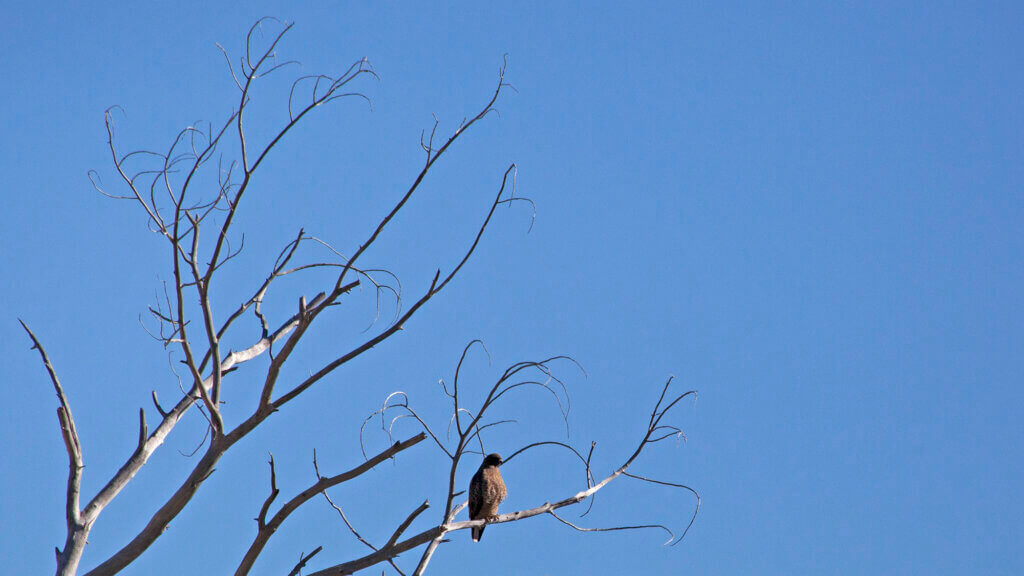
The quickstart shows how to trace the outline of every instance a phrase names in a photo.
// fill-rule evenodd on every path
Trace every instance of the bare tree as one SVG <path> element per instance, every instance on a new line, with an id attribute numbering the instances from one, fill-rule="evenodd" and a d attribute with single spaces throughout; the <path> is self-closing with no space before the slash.
<path id="1" fill-rule="evenodd" d="M 234 246 L 236 216 L 265 159 L 295 126 L 307 120 L 316 109 L 341 98 L 367 98 L 352 87 L 363 77 L 376 75 L 367 60 L 361 58 L 338 76 L 306 75 L 293 80 L 286 105 L 287 121 L 262 144 L 253 143 L 247 135 L 251 97 L 258 82 L 293 63 L 277 59 L 277 46 L 293 25 L 263 18 L 248 31 L 244 53 L 236 66 L 222 48 L 239 95 L 234 111 L 219 126 L 183 128 L 165 151 L 135 150 L 125 154 L 117 149 L 112 108 L 105 115 L 110 156 L 125 193 L 105 192 L 95 174 L 90 175 L 96 189 L 106 196 L 135 203 L 145 213 L 150 229 L 168 243 L 172 280 L 157 305 L 149 309 L 151 333 L 166 349 L 177 350 L 187 371 L 180 398 L 168 408 L 152 393 L 157 425 L 150 431 L 145 408 L 139 410 L 138 445 L 120 468 L 83 506 L 81 491 L 83 452 L 67 396 L 43 345 L 25 322 L 21 323 L 41 357 L 59 400 L 58 419 L 68 458 L 65 543 L 56 553 L 57 575 L 76 574 L 91 530 L 103 512 L 155 453 L 187 412 L 194 408 L 204 416 L 208 428 L 203 450 L 176 491 L 160 496 L 154 512 L 123 547 L 86 574 L 96 576 L 118 573 L 145 552 L 189 503 L 227 451 L 327 375 L 390 338 L 459 274 L 477 247 L 499 205 L 530 201 L 514 196 L 516 165 L 511 163 L 499 178 L 491 203 L 461 255 L 447 271 L 438 268 L 425 292 L 405 298 L 393 274 L 361 267 L 362 258 L 415 193 L 435 165 L 467 131 L 492 112 L 506 85 L 504 65 L 499 72 L 495 88 L 482 107 L 446 137 L 438 137 L 438 122 L 420 138 L 425 160 L 409 186 L 349 257 L 301 229 L 278 254 L 269 274 L 258 281 L 253 293 L 228 315 L 216 315 L 211 301 L 221 269 L 241 252 L 243 241 Z M 534 388 L 554 398 L 561 409 L 568 400 L 567 389 L 551 370 L 554 363 L 575 362 L 565 356 L 516 363 L 503 372 L 478 406 L 467 406 L 460 391 L 460 371 L 474 340 L 464 349 L 450 387 L 442 382 L 441 390 L 451 404 L 447 435 L 439 435 L 428 423 L 429 417 L 414 410 L 405 392 L 392 392 L 362 426 L 378 420 L 392 442 L 345 472 L 322 476 L 314 455 L 315 481 L 271 512 L 279 495 L 274 458 L 270 456 L 270 492 L 256 515 L 256 531 L 251 544 L 239 560 L 236 575 L 248 574 L 272 537 L 292 513 L 320 494 L 335 509 L 355 538 L 370 549 L 365 556 L 334 564 L 314 574 L 349 574 L 384 562 L 404 576 L 395 559 L 400 553 L 424 547 L 413 574 L 422 574 L 447 533 L 489 523 L 506 523 L 546 514 L 576 530 L 593 531 L 657 528 L 670 532 L 669 542 L 679 542 L 667 527 L 659 525 L 583 528 L 565 519 L 555 511 L 592 499 L 595 493 L 620 476 L 664 486 L 691 490 L 682 484 L 647 478 L 627 471 L 642 451 L 662 440 L 682 437 L 682 431 L 665 420 L 671 410 L 694 392 L 670 392 L 671 378 L 662 388 L 634 452 L 616 469 L 599 480 L 591 467 L 594 443 L 584 453 L 562 441 L 546 440 L 528 444 L 504 459 L 506 463 L 542 445 L 560 448 L 580 462 L 581 488 L 532 508 L 508 513 L 486 520 L 456 520 L 466 503 L 455 480 L 467 454 L 484 453 L 483 431 L 512 421 L 490 419 L 492 407 L 514 390 Z M 445 503 L 436 520 L 411 537 L 405 533 L 430 506 L 426 500 L 398 522 L 390 538 L 378 546 L 363 538 L 326 491 L 354 478 L 428 439 L 450 462 Z M 395 319 L 368 332 L 363 341 L 296 381 L 281 378 L 282 370 L 313 325 L 356 287 L 370 285 L 378 297 L 395 299 Z M 275 280 L 312 271 L 334 270 L 328 285 L 311 288 L 312 296 L 300 298 L 293 314 L 273 325 L 261 307 Z M 224 381 L 236 368 L 265 354 L 270 359 L 259 387 L 253 412 L 231 415 L 239 424 L 225 424 Z M 238 330 L 234 322 L 250 311 L 262 327 L 242 350 L 226 350 L 223 341 Z M 325 247 L 333 258 L 294 264 L 302 246 Z M 397 420 L 412 420 L 421 431 L 397 442 L 391 437 Z M 323 550 L 321 546 L 300 558 L 290 574 L 297 574 Z M 199 186 L 200 172 L 215 170 L 217 184 L 210 190 Z M 230 145 L 239 157 L 227 164 L 220 154 Z M 264 26 L 276 26 L 277 32 L 261 40 Z"/>

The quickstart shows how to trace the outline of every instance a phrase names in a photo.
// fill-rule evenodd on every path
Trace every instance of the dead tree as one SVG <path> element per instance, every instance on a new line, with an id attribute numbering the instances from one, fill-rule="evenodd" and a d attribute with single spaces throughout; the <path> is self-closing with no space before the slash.
<path id="1" fill-rule="evenodd" d="M 181 130 L 165 152 L 142 150 L 121 153 L 116 143 L 112 108 L 104 115 L 110 155 L 123 192 L 104 191 L 94 173 L 90 175 L 96 189 L 106 196 L 135 203 L 145 213 L 150 229 L 168 243 L 172 278 L 161 302 L 149 309 L 154 335 L 166 348 L 178 351 L 187 372 L 182 396 L 167 408 L 152 394 L 157 423 L 151 431 L 145 409 L 139 409 L 138 445 L 115 474 L 83 506 L 80 491 L 83 469 L 82 445 L 65 391 L 42 343 L 23 321 L 22 325 L 39 353 L 59 400 L 58 419 L 68 458 L 65 543 L 56 551 L 57 575 L 76 575 L 89 534 L 103 512 L 161 446 L 185 414 L 194 408 L 203 415 L 209 427 L 203 450 L 183 482 L 170 495 L 161 495 L 154 512 L 125 545 L 86 574 L 93 576 L 116 574 L 144 553 L 191 500 L 226 452 L 320 380 L 402 330 L 411 318 L 456 277 L 473 254 L 499 205 L 530 201 L 514 196 L 516 164 L 510 164 L 497 182 L 489 208 L 482 216 L 462 253 L 447 272 L 438 267 L 425 292 L 406 299 L 390 281 L 398 282 L 390 273 L 362 268 L 363 257 L 419 188 L 435 164 L 443 158 L 464 133 L 490 114 L 506 86 L 503 65 L 494 89 L 482 107 L 446 137 L 438 137 L 438 123 L 420 138 L 425 160 L 408 187 L 349 257 L 300 229 L 278 255 L 269 274 L 257 282 L 251 296 L 228 315 L 216 315 L 210 301 L 222 268 L 240 253 L 233 225 L 250 187 L 266 158 L 294 127 L 308 119 L 317 108 L 346 97 L 366 98 L 353 87 L 362 77 L 376 75 L 366 59 L 358 60 L 338 76 L 302 76 L 293 81 L 286 105 L 287 120 L 267 141 L 257 144 L 246 138 L 252 92 L 261 80 L 293 63 L 277 60 L 277 46 L 293 25 L 265 18 L 248 30 L 244 53 L 237 65 L 223 52 L 239 95 L 234 110 L 223 123 L 203 129 L 191 126 Z M 460 369 L 471 344 L 463 351 L 451 389 L 442 387 L 452 404 L 450 423 L 456 430 L 455 443 L 444 442 L 410 405 L 405 393 L 392 393 L 375 414 L 390 434 L 396 419 L 412 418 L 423 430 L 394 443 L 345 472 L 323 477 L 315 460 L 316 481 L 270 513 L 279 494 L 274 459 L 270 457 L 270 492 L 256 516 L 256 535 L 239 561 L 236 575 L 248 574 L 273 535 L 294 511 L 321 493 L 333 507 L 327 489 L 360 476 L 378 464 L 429 439 L 451 461 L 446 502 L 434 525 L 404 539 L 404 534 L 430 505 L 426 502 L 410 512 L 385 543 L 377 547 L 362 538 L 342 514 L 351 532 L 372 551 L 361 558 L 337 563 L 314 574 L 347 574 L 385 562 L 404 575 L 394 560 L 400 553 L 425 547 L 413 574 L 422 574 L 447 533 L 483 524 L 485 520 L 455 520 L 466 504 L 458 501 L 457 470 L 466 455 L 484 447 L 481 431 L 508 422 L 485 420 L 490 408 L 512 390 L 528 387 L 542 388 L 556 397 L 566 392 L 549 367 L 563 357 L 513 364 L 491 387 L 483 403 L 471 411 L 461 402 Z M 282 369 L 313 325 L 359 286 L 371 286 L 380 298 L 392 295 L 399 311 L 394 319 L 298 381 L 281 380 Z M 618 476 L 687 489 L 681 484 L 645 478 L 626 470 L 649 445 L 683 433 L 664 421 L 670 410 L 694 391 L 672 395 L 666 382 L 635 452 L 617 469 L 598 481 L 590 467 L 593 444 L 586 455 L 562 441 L 540 441 L 523 447 L 507 458 L 506 462 L 537 446 L 554 445 L 571 452 L 581 465 L 586 487 L 530 509 L 505 514 L 485 522 L 502 524 L 547 513 L 576 530 L 616 530 L 659 526 L 579 527 L 558 515 L 555 510 L 585 501 Z M 224 382 L 237 367 L 265 354 L 271 359 L 258 387 L 256 407 L 234 426 L 224 424 Z M 282 277 L 333 269 L 330 284 L 312 288 L 286 320 L 273 324 L 261 306 L 274 282 Z M 228 350 L 221 344 L 238 319 L 251 312 L 262 327 L 245 349 Z M 334 259 L 294 264 L 301 246 L 326 246 Z M 198 186 L 199 174 L 215 166 L 217 185 L 211 192 Z M 319 547 L 301 557 L 291 573 L 296 575 L 323 549 Z M 226 165 L 219 155 L 230 142 L 238 158 Z M 264 26 L 278 27 L 258 48 Z M 524 378 L 530 372 L 543 378 Z"/>

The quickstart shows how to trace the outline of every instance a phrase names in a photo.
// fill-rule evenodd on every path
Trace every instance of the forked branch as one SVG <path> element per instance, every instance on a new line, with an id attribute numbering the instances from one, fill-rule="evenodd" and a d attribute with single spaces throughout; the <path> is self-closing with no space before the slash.
<path id="1" fill-rule="evenodd" d="M 19 318 L 19 322 L 32 341 L 32 348 L 38 351 L 52 383 L 60 404 L 57 411 L 62 437 L 68 457 L 69 467 L 66 490 L 66 507 L 65 511 L 67 532 L 64 550 L 56 549 L 58 574 L 74 574 L 77 569 L 85 542 L 92 524 L 92 518 L 84 521 L 79 507 L 80 503 L 81 476 L 84 465 L 81 445 L 70 406 L 57 374 L 43 346 L 25 322 Z"/>
<path id="2" fill-rule="evenodd" d="M 378 464 L 417 444 L 427 438 L 423 432 L 406 440 L 398 442 L 359 465 L 348 471 L 329 477 L 318 476 L 317 481 L 284 504 L 270 519 L 266 520 L 267 510 L 277 491 L 276 482 L 272 486 L 272 490 L 257 519 L 258 525 L 257 534 L 235 572 L 235 576 L 247 575 L 271 537 L 289 516 L 301 506 L 320 493 L 332 487 L 357 477 L 368 471 Z M 273 474 L 273 463 L 271 469 Z"/>
<path id="3" fill-rule="evenodd" d="M 414 574 L 423 574 L 434 552 L 449 533 L 480 526 L 518 521 L 541 515 L 548 515 L 578 531 L 597 532 L 642 529 L 659 529 L 668 532 L 670 537 L 666 544 L 676 544 L 687 532 L 676 538 L 669 528 L 660 524 L 626 525 L 598 528 L 581 527 L 561 517 L 554 511 L 591 499 L 600 490 L 618 477 L 623 475 L 660 485 L 685 489 L 697 494 L 693 490 L 682 484 L 653 480 L 625 472 L 646 448 L 664 438 L 656 436 L 665 417 L 683 398 L 696 395 L 696 391 L 689 391 L 666 398 L 672 380 L 668 379 L 652 412 L 647 429 L 638 444 L 636 449 L 623 464 L 599 482 L 590 482 L 590 454 L 585 458 L 577 451 L 569 447 L 586 465 L 588 472 L 587 488 L 556 501 L 549 501 L 535 507 L 499 515 L 490 519 L 454 521 L 455 515 L 466 506 L 465 501 L 446 512 L 442 522 L 404 540 L 393 538 L 383 547 L 360 558 L 332 566 L 313 573 L 309 576 L 337 576 L 350 574 L 386 561 L 391 561 L 402 553 L 427 545 Z M 517 452 L 521 453 L 527 448 L 548 443 L 535 443 Z M 506 372 L 514 374 L 518 371 L 513 368 Z M 478 417 L 486 410 L 478 410 Z M 456 456 L 462 453 L 456 449 Z M 692 525 L 692 518 L 686 529 Z M 495 393 L 493 388 L 489 397 Z"/>
<path id="4" fill-rule="evenodd" d="M 346 96 L 366 97 L 347 88 L 357 78 L 376 75 L 365 58 L 353 63 L 341 76 L 311 75 L 295 79 L 288 96 L 286 121 L 259 146 L 249 141 L 246 127 L 255 83 L 292 62 L 278 62 L 276 49 L 293 24 L 282 22 L 265 49 L 256 49 L 254 37 L 270 19 L 261 19 L 248 32 L 244 54 L 236 68 L 224 52 L 240 95 L 236 107 L 222 124 L 184 127 L 164 151 L 137 150 L 123 155 L 116 147 L 112 107 L 104 115 L 109 151 L 117 174 L 129 191 L 119 196 L 102 191 L 98 177 L 90 173 L 93 184 L 104 195 L 139 203 L 150 228 L 166 240 L 174 284 L 150 313 L 160 327 L 153 337 L 182 354 L 188 371 L 180 399 L 166 410 L 152 397 L 160 418 L 151 432 L 144 410 L 139 411 L 138 441 L 132 454 L 84 508 L 79 503 L 84 456 L 68 400 L 45 350 L 25 323 L 21 323 L 43 361 L 59 400 L 58 417 L 69 464 L 66 507 L 67 535 L 64 550 L 57 550 L 58 574 L 75 575 L 88 535 L 96 519 L 138 472 L 195 403 L 208 422 L 207 434 L 196 450 L 206 446 L 183 482 L 171 493 L 125 546 L 95 567 L 87 576 L 110 576 L 128 566 L 153 544 L 187 505 L 227 451 L 275 413 L 332 372 L 395 335 L 458 275 L 480 244 L 498 205 L 528 200 L 516 196 L 516 164 L 507 166 L 474 237 L 448 272 L 437 269 L 425 290 L 406 307 L 399 290 L 378 283 L 360 263 L 417 191 L 435 165 L 470 127 L 490 114 L 506 84 L 504 64 L 488 101 L 472 118 L 464 119 L 446 139 L 438 133 L 438 122 L 420 138 L 426 158 L 410 184 L 349 258 L 301 230 L 281 251 L 270 272 L 251 295 L 228 314 L 218 315 L 213 305 L 219 269 L 241 252 L 245 237 L 233 243 L 238 211 L 267 155 L 314 109 Z M 645 437 L 624 464 L 601 481 L 596 481 L 591 466 L 594 444 L 586 456 L 566 442 L 548 440 L 530 443 L 510 456 L 505 463 L 538 446 L 555 446 L 572 451 L 583 465 L 586 488 L 562 500 L 484 520 L 455 521 L 466 504 L 455 484 L 460 463 L 467 454 L 486 451 L 484 436 L 517 420 L 492 416 L 494 406 L 509 394 L 534 389 L 554 398 L 568 433 L 570 402 L 566 387 L 548 368 L 552 362 L 573 359 L 561 356 L 511 365 L 486 392 L 483 401 L 472 411 L 464 400 L 463 361 L 474 340 L 462 353 L 451 390 L 441 384 L 453 407 L 447 435 L 436 434 L 404 395 L 388 397 L 379 413 L 402 410 L 386 428 L 389 435 L 396 419 L 414 419 L 424 431 L 390 446 L 345 473 L 322 477 L 314 456 L 317 481 L 273 511 L 280 493 L 273 454 L 270 458 L 270 491 L 256 515 L 256 535 L 236 569 L 236 576 L 249 573 L 275 532 L 293 512 L 320 493 L 336 508 L 354 535 L 373 551 L 363 557 L 331 567 L 316 574 L 345 574 L 386 561 L 404 576 L 394 559 L 401 553 L 427 544 L 414 573 L 422 574 L 447 533 L 489 523 L 505 523 L 547 513 L 575 530 L 596 531 L 662 527 L 655 525 L 584 528 L 562 519 L 554 510 L 587 500 L 619 475 L 668 487 L 691 489 L 680 484 L 646 478 L 625 472 L 647 445 L 682 435 L 681 429 L 662 422 L 667 413 L 690 392 L 666 399 L 668 382 L 652 412 Z M 326 489 L 354 478 L 430 436 L 450 460 L 445 503 L 435 526 L 405 538 L 430 505 L 426 500 L 410 512 L 379 549 L 361 536 L 329 497 Z M 391 290 L 398 302 L 393 323 L 377 328 L 355 347 L 334 352 L 320 368 L 278 390 L 279 378 L 313 324 L 365 280 L 377 288 L 378 316 L 382 290 Z M 297 310 L 275 330 L 261 308 L 275 278 L 311 269 L 334 269 L 328 284 L 312 298 L 300 297 Z M 266 353 L 270 358 L 254 410 L 231 429 L 222 411 L 245 403 L 226 405 L 224 399 L 233 369 Z M 259 322 L 258 339 L 241 351 L 222 349 L 230 328 L 251 308 Z M 238 146 L 240 159 L 216 161 L 216 180 L 206 195 L 196 194 L 200 173 L 228 137 Z M 332 262 L 290 263 L 306 239 L 328 247 L 340 260 Z M 318 546 L 311 553 L 301 555 L 290 574 L 297 574 L 323 549 Z M 196 339 L 196 310 L 202 322 L 202 336 Z"/>

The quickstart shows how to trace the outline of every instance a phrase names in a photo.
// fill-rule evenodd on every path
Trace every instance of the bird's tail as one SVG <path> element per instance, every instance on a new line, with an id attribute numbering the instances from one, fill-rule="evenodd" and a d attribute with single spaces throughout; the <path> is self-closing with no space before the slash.
<path id="1" fill-rule="evenodd" d="M 479 527 L 473 527 L 471 532 L 472 540 L 477 543 L 481 538 L 485 527 L 481 526 Z"/>

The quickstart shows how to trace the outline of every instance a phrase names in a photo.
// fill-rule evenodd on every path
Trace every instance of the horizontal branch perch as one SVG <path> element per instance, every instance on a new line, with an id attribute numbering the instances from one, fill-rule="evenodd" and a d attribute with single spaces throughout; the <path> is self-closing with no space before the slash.
<path id="1" fill-rule="evenodd" d="M 661 421 L 668 412 L 684 398 L 697 394 L 692 390 L 676 396 L 665 405 L 666 394 L 672 381 L 671 377 L 665 384 L 649 420 L 646 432 L 635 450 L 620 467 L 599 482 L 566 498 L 553 502 L 548 502 L 536 507 L 499 515 L 489 519 L 470 520 L 454 522 L 455 513 L 466 504 L 461 504 L 444 517 L 445 522 L 400 542 L 389 541 L 383 548 L 361 558 L 340 564 L 315 572 L 309 576 L 338 576 L 347 575 L 381 562 L 390 561 L 402 553 L 428 543 L 428 547 L 417 569 L 417 573 L 422 573 L 433 552 L 447 533 L 476 527 L 517 521 L 544 514 L 550 514 L 558 518 L 554 511 L 586 500 L 619 476 L 627 475 L 626 470 L 647 446 L 661 439 L 652 439 L 652 435 L 661 427 Z M 645 525 L 618 528 L 625 529 L 656 527 L 668 529 L 659 525 Z M 675 484 L 651 481 L 655 483 L 670 485 Z M 652 481 L 647 479 L 629 475 L 635 478 Z"/>
<path id="2" fill-rule="evenodd" d="M 205 417 L 206 432 L 170 493 L 152 494 L 152 510 L 141 517 L 112 554 L 89 561 L 87 576 L 113 576 L 133 564 L 186 508 L 229 450 L 286 405 L 345 364 L 389 340 L 458 276 L 477 250 L 500 205 L 529 200 L 517 196 L 517 165 L 507 164 L 484 217 L 473 228 L 474 235 L 446 272 L 435 266 L 426 291 L 405 297 L 396 274 L 362 266 L 386 230 L 398 226 L 399 216 L 441 160 L 466 131 L 491 113 L 506 84 L 504 63 L 486 105 L 446 137 L 437 134 L 439 122 L 419 141 L 427 157 L 407 188 L 395 199 L 349 258 L 303 229 L 285 246 L 254 294 L 224 316 L 220 315 L 222 267 L 241 253 L 246 234 L 236 244 L 240 206 L 256 187 L 258 167 L 300 123 L 322 105 L 346 96 L 366 97 L 345 87 L 362 76 L 377 77 L 367 59 L 361 59 L 339 76 L 309 75 L 295 79 L 288 94 L 286 122 L 275 130 L 249 129 L 256 82 L 293 61 L 278 61 L 277 46 L 293 24 L 266 17 L 251 27 L 237 69 L 228 57 L 229 70 L 240 94 L 224 124 L 184 127 L 164 153 L 141 149 L 122 154 L 116 146 L 112 108 L 104 114 L 107 144 L 116 171 L 131 193 L 108 195 L 89 174 L 100 193 L 140 204 L 150 228 L 168 242 L 172 278 L 164 283 L 163 295 L 149 311 L 160 329 L 149 333 L 174 354 L 180 350 L 188 375 L 177 373 L 178 365 L 168 358 L 182 394 L 161 405 L 154 390 L 151 397 L 159 418 L 139 408 L 137 437 L 131 429 L 133 449 L 115 473 L 96 482 L 101 488 L 83 505 L 80 492 L 84 466 L 83 451 L 67 397 L 45 350 L 25 323 L 21 323 L 38 351 L 59 400 L 57 414 L 68 461 L 66 508 L 67 534 L 64 550 L 57 549 L 57 576 L 75 576 L 95 521 L 137 474 L 193 406 Z M 569 433 L 570 398 L 566 386 L 547 366 L 564 356 L 513 364 L 490 389 L 479 408 L 471 411 L 460 396 L 461 367 L 474 340 L 463 350 L 451 387 L 440 383 L 453 409 L 446 436 L 435 434 L 401 391 L 389 395 L 378 413 L 385 428 L 385 411 L 394 418 L 386 428 L 389 440 L 396 420 L 413 417 L 425 431 L 386 447 L 343 473 L 323 477 L 313 452 L 316 480 L 289 498 L 280 492 L 273 453 L 270 457 L 269 492 L 255 511 L 256 531 L 234 574 L 248 576 L 278 529 L 296 510 L 322 494 L 357 538 L 370 549 L 366 555 L 316 572 L 314 576 L 350 574 L 385 562 L 405 576 L 395 559 L 412 549 L 423 553 L 411 576 L 422 576 L 434 552 L 451 532 L 550 514 L 575 530 L 598 531 L 651 527 L 580 528 L 554 513 L 558 509 L 594 499 L 594 494 L 620 475 L 680 489 L 689 487 L 630 474 L 626 471 L 647 446 L 683 433 L 678 427 L 660 424 L 666 413 L 691 392 L 666 396 L 671 380 L 664 387 L 637 448 L 620 466 L 598 483 L 591 468 L 594 444 L 586 456 L 566 442 L 540 440 L 513 452 L 506 462 L 537 446 L 556 446 L 573 452 L 585 469 L 585 489 L 553 502 L 484 519 L 455 521 L 479 490 L 456 485 L 464 457 L 484 448 L 499 425 L 518 422 L 487 410 L 500 401 L 533 389 L 553 398 Z M 360 476 L 430 437 L 450 460 L 445 498 L 436 518 L 423 520 L 431 502 L 425 501 L 387 525 L 396 528 L 373 543 L 361 536 L 328 494 L 328 489 Z M 377 316 L 353 347 L 334 350 L 328 359 L 292 381 L 293 354 L 324 334 L 315 328 L 362 283 L 371 284 L 377 295 Z M 298 297 L 298 310 L 274 330 L 263 307 L 273 281 L 306 270 L 332 271 L 331 283 L 312 298 Z M 231 388 L 228 373 L 265 355 L 256 387 Z M 328 248 L 338 260 L 289 263 L 307 240 Z M 395 295 L 394 319 L 385 326 L 376 325 L 385 291 Z M 245 340 L 235 323 L 251 310 L 260 330 Z M 300 554 L 289 576 L 297 576 L 307 564 L 324 549 L 320 546 Z M 263 25 L 277 21 L 280 29 L 262 41 Z M 236 403 L 234 395 L 255 394 L 255 408 L 248 413 L 248 399 Z M 374 279 L 376 274 L 388 274 L 398 287 Z M 481 515 L 474 499 L 469 518 Z M 452 424 L 458 435 L 452 447 Z M 240 341 L 241 351 L 227 348 Z M 302 289 L 312 297 L 318 289 Z M 215 171 L 215 182 L 205 175 Z"/>

